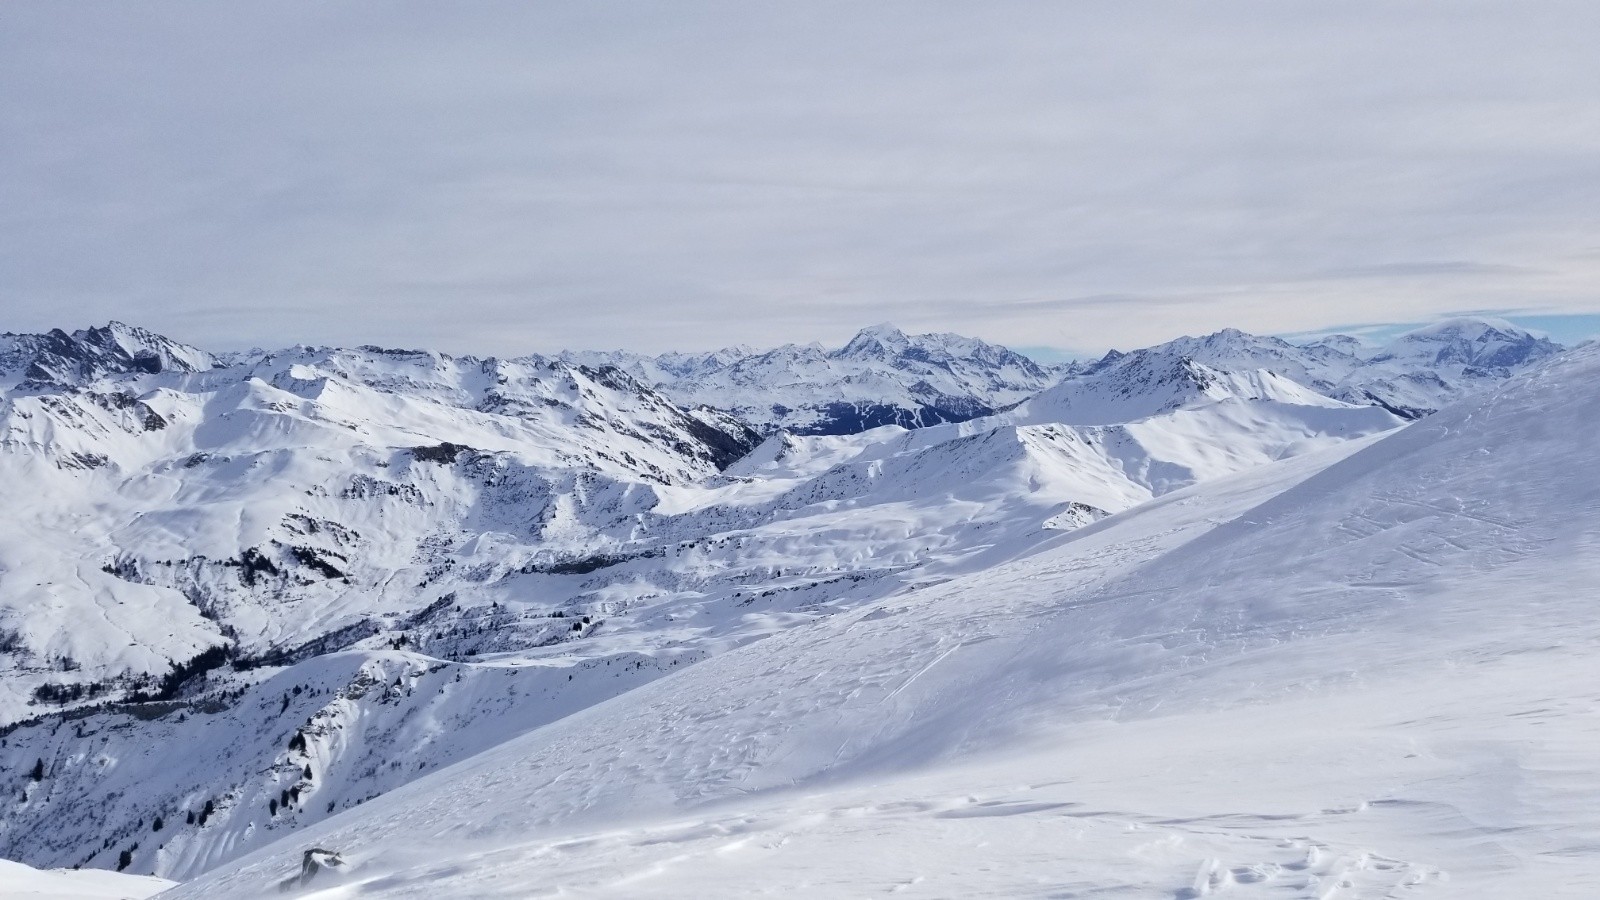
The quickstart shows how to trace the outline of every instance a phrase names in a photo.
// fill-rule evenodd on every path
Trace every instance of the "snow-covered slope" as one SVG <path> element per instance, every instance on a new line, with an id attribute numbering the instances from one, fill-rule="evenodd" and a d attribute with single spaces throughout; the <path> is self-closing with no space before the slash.
<path id="1" fill-rule="evenodd" d="M 1188 406 L 1226 400 L 1263 400 L 1305 406 L 1340 408 L 1348 405 L 1325 397 L 1303 384 L 1267 368 L 1246 368 L 1236 363 L 1232 368 L 1215 368 L 1173 349 L 1150 349 L 1122 355 L 1023 402 L 1012 414 L 1026 421 L 1095 425 L 1133 421 Z"/>
<path id="2" fill-rule="evenodd" d="M 481 360 L 410 351 L 304 348 L 213 358 L 164 339 L 116 325 L 80 333 L 50 378 L 16 377 L 0 403 L 0 475 L 12 486 L 0 549 L 0 854 L 42 866 L 115 866 L 187 880 L 523 736 L 561 728 L 724 655 L 774 647 L 909 598 L 959 596 L 983 609 L 993 574 L 993 616 L 1037 620 L 1012 594 L 1060 587 L 1019 561 L 1073 532 L 1089 557 L 1062 565 L 1100 580 L 1170 548 L 1402 423 L 1383 407 L 1342 402 L 1254 360 L 1249 335 L 1117 356 L 1010 408 L 954 423 L 891 424 L 846 434 L 758 436 L 724 410 L 671 399 L 616 367 L 541 359 Z M 872 328 L 838 353 L 873 371 L 928 350 L 926 341 Z M 936 342 L 974 373 L 1006 368 L 1005 355 L 943 335 Z M 14 372 L 30 368 L 51 340 L 10 336 Z M 736 367 L 750 357 L 734 353 L 719 361 L 670 360 L 660 365 Z M 971 631 L 955 605 L 925 625 Z M 883 676 L 904 664 L 881 646 Z M 844 719 L 828 734 L 859 743 Z M 1193 358 L 1209 344 L 1219 365 Z"/>
<path id="3" fill-rule="evenodd" d="M 1324 391 L 1347 376 L 1362 364 L 1362 358 L 1345 342 L 1327 339 L 1296 346 L 1276 337 L 1254 335 L 1231 328 L 1200 337 L 1183 337 L 1148 349 L 1151 354 L 1189 359 L 1221 371 L 1246 373 L 1264 369 L 1315 390 Z"/>
<path id="4" fill-rule="evenodd" d="M 1590 758 L 1600 734 L 1592 676 L 1600 635 L 1587 595 L 1600 571 L 1600 485 L 1580 474 L 1600 464 L 1600 352 L 1585 347 L 1407 428 L 1191 486 L 1053 539 L 1018 541 L 930 581 L 727 652 L 537 729 L 183 885 L 172 897 L 255 896 L 292 872 L 305 846 L 336 847 L 352 864 L 345 892 L 358 896 L 506 897 L 545 892 L 590 896 L 904 893 L 911 896 L 1591 896 L 1600 885 L 1600 780 Z"/>
<path id="5" fill-rule="evenodd" d="M 171 882 L 153 877 L 121 874 L 100 870 L 64 870 L 42 871 L 9 861 L 0 860 L 0 898 L 7 900 L 136 900 L 154 895 L 172 886 Z"/>

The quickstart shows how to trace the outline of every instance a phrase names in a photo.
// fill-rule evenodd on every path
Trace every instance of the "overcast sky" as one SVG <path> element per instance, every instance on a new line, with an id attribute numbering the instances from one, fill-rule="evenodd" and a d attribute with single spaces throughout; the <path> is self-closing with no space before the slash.
<path id="1" fill-rule="evenodd" d="M 889 320 L 909 330 L 952 330 L 1023 346 L 1128 347 L 1231 325 L 1268 333 L 1419 319 L 1470 309 L 1548 314 L 1600 312 L 1600 2 L 1576 2 L 1124 2 L 491 2 L 77 2 L 5 0 L 0 14 L 0 331 L 125 319 L 210 347 L 360 342 L 506 354 L 566 347 L 707 348 L 738 342 L 841 341 L 860 326 Z"/>

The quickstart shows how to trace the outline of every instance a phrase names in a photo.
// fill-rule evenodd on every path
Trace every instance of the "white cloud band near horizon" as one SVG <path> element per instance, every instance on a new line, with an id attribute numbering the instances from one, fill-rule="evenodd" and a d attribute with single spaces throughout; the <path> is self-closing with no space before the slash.
<path id="1" fill-rule="evenodd" d="M 1545 316 L 1600 312 L 1600 5 L 1573 2 L 1113 3 L 474 3 L 58 3 L 21 0 L 0 7 L 0 330 L 30 330 L 126 318 L 205 346 L 366 343 L 503 354 L 593 346 L 654 351 L 846 338 L 862 325 L 889 320 L 910 331 L 957 331 L 1008 344 L 1086 349 L 1141 345 L 1229 326 L 1276 334 L 1354 323 L 1411 322 L 1467 310 Z"/>

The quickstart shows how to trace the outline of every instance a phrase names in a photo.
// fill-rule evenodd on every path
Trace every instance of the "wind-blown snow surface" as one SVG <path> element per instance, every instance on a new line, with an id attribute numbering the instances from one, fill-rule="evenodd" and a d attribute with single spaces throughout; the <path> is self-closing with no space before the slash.
<path id="1" fill-rule="evenodd" d="M 1600 638 L 1591 595 L 1600 567 L 1600 416 L 1600 350 L 1585 347 L 1410 427 L 1188 487 L 1051 540 L 1017 542 L 958 572 L 730 651 L 535 730 L 178 887 L 171 897 L 257 896 L 293 869 L 304 846 L 335 847 L 355 863 L 350 880 L 322 895 L 443 897 L 796 895 L 1237 897 L 1592 896 L 1600 889 L 1600 696 L 1593 679 Z"/>
<path id="2" fill-rule="evenodd" d="M 172 882 L 153 877 L 121 874 L 100 870 L 64 870 L 42 871 L 9 861 L 0 860 L 0 896 L 9 900 L 136 900 L 154 895 L 172 886 Z"/>

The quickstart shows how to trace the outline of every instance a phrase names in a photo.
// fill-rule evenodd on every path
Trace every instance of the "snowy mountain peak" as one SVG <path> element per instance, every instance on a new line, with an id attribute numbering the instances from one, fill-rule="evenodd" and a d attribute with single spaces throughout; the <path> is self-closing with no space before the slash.
<path id="1" fill-rule="evenodd" d="M 1354 402 L 1375 402 L 1413 417 L 1437 410 L 1448 403 L 1498 383 L 1517 372 L 1562 352 L 1562 346 L 1498 318 L 1466 317 L 1450 319 L 1402 334 L 1363 361 L 1327 391 L 1330 395 Z"/>
<path id="2" fill-rule="evenodd" d="M 1342 402 L 1378 406 L 1413 419 L 1560 349 L 1500 322 L 1455 320 L 1413 333 L 1381 352 L 1350 336 L 1332 336 L 1297 346 L 1277 337 L 1257 335 L 1232 327 L 1197 336 L 1186 336 L 1129 354 L 1113 350 L 1091 364 L 1045 367 L 1005 347 L 951 333 L 909 334 L 888 323 L 864 328 L 840 349 L 791 343 L 759 354 L 727 349 L 714 354 L 622 358 L 617 354 L 564 354 L 565 359 L 616 364 L 681 403 L 723 409 L 769 432 L 780 428 L 802 434 L 846 434 L 889 425 L 915 428 L 982 417 L 1012 406 L 1059 383 L 1093 380 L 1106 373 L 1119 385 L 1096 387 L 1128 398 L 1162 385 L 1216 381 L 1212 374 L 1179 365 L 1181 359 L 1253 384 L 1261 371 Z M 1129 413 L 1119 407 L 1104 414 L 1123 417 Z"/>
<path id="3" fill-rule="evenodd" d="M 1481 316 L 1460 316 L 1443 319 L 1411 330 L 1402 335 L 1400 339 L 1428 338 L 1467 339 L 1471 340 L 1492 334 L 1518 336 L 1532 336 L 1531 332 L 1513 324 L 1504 318 Z"/>
<path id="4" fill-rule="evenodd" d="M 191 373 L 209 370 L 217 365 L 217 359 L 208 353 L 139 327 L 113 321 L 108 324 L 68 333 L 60 329 L 41 334 L 0 334 L 0 379 L 13 383 L 18 380 L 69 386 L 80 386 L 100 378 L 122 375 L 143 375 L 170 372 Z"/>
<path id="5" fill-rule="evenodd" d="M 1374 361 L 1405 359 L 1442 366 L 1456 365 L 1492 369 L 1509 369 L 1551 356 L 1561 349 L 1559 345 L 1501 319 L 1474 317 L 1461 317 L 1446 320 L 1403 334 L 1388 346 Z"/>
<path id="6" fill-rule="evenodd" d="M 1182 337 L 1171 343 L 1175 346 L 1193 346 L 1219 348 L 1258 347 L 1262 346 L 1278 348 L 1289 346 L 1279 338 L 1252 334 L 1233 327 L 1228 327 L 1209 334 L 1193 337 Z"/>
<path id="7" fill-rule="evenodd" d="M 1097 366 L 1092 372 L 1067 380 L 1020 405 L 1013 415 L 1027 422 L 1058 422 L 1079 425 L 1097 425 L 1132 422 L 1194 405 L 1227 400 L 1273 400 L 1309 406 L 1344 406 L 1295 381 L 1266 368 L 1219 369 L 1163 347 L 1128 353 Z"/>
<path id="8" fill-rule="evenodd" d="M 911 341 L 905 333 L 888 322 L 862 329 L 836 354 L 842 357 L 859 357 L 869 354 L 897 354 L 903 352 L 911 345 Z"/>
<path id="9" fill-rule="evenodd" d="M 1334 399 L 1360 405 L 1377 405 L 1410 418 L 1424 415 L 1561 351 L 1560 346 L 1501 320 L 1477 319 L 1451 319 L 1405 334 L 1380 349 L 1349 335 L 1332 335 L 1296 346 L 1276 337 L 1254 335 L 1232 327 L 1198 337 L 1183 337 L 1133 353 L 1191 359 L 1217 371 L 1245 374 L 1265 370 Z M 1092 377 L 1115 370 L 1129 373 L 1127 357 L 1114 352 L 1088 367 L 1081 377 Z"/>

